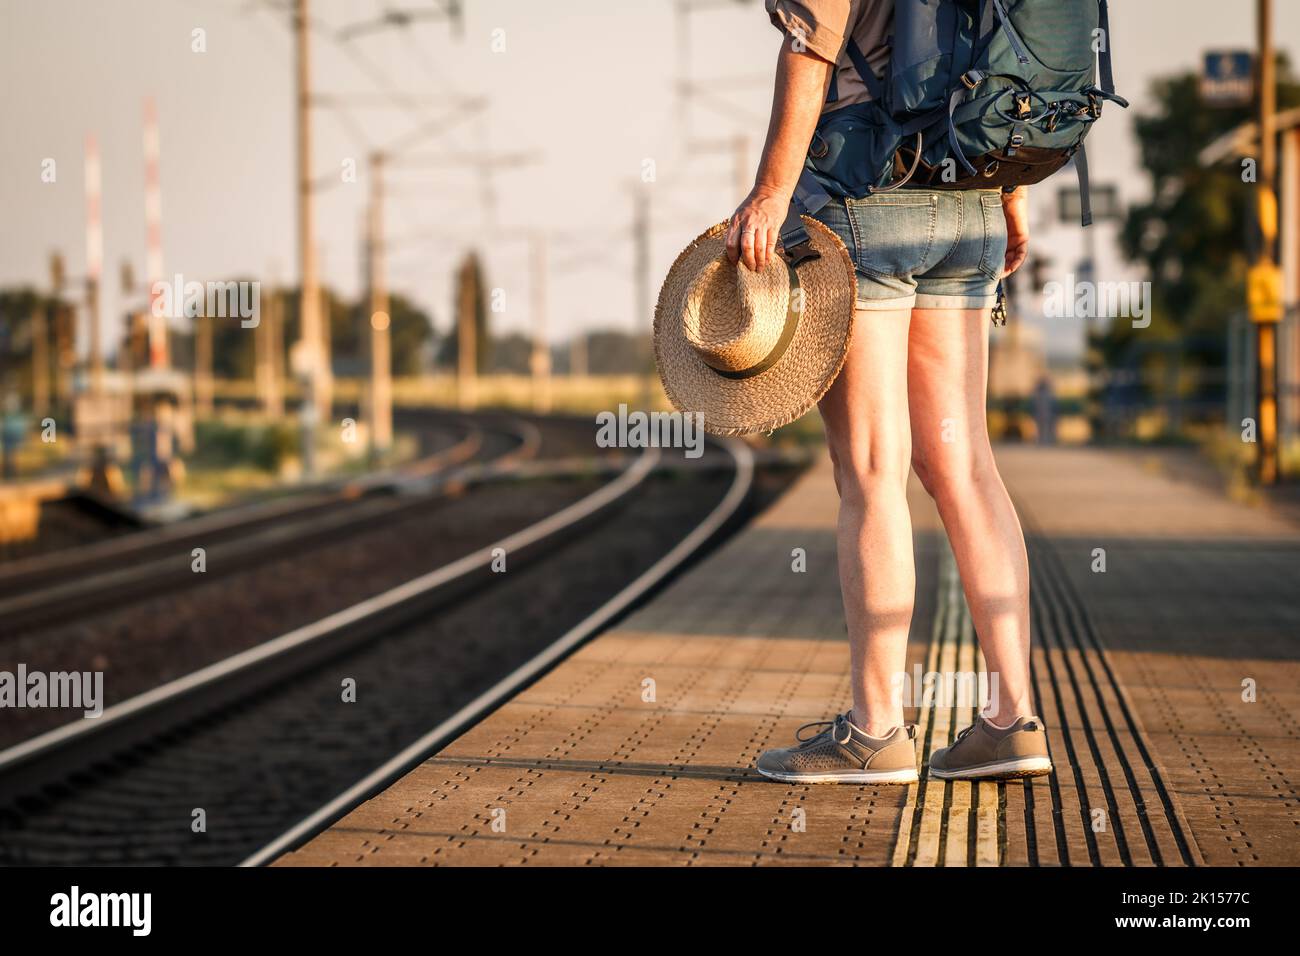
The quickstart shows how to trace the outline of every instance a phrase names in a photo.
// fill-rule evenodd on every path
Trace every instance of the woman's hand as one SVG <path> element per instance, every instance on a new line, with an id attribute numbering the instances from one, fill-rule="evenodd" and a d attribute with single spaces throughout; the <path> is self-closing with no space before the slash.
<path id="1" fill-rule="evenodd" d="M 1002 205 L 1007 228 L 1008 238 L 1002 274 L 1003 279 L 1015 272 L 1027 258 L 1029 239 L 1027 193 L 1027 187 L 1021 186 L 1011 193 L 1002 193 Z"/>
<path id="2" fill-rule="evenodd" d="M 786 217 L 791 196 L 767 187 L 755 186 L 731 217 L 726 237 L 727 252 L 731 262 L 741 261 L 752 271 L 762 271 L 774 255 L 780 228 Z"/>
<path id="3" fill-rule="evenodd" d="M 825 98 L 831 70 L 830 62 L 814 54 L 790 35 L 783 40 L 777 65 L 773 109 L 767 137 L 754 188 L 731 217 L 726 238 L 728 256 L 733 263 L 741 261 L 752 271 L 764 269 L 774 256 L 780 228 L 787 215 L 791 196 L 804 164 L 804 160 Z"/>

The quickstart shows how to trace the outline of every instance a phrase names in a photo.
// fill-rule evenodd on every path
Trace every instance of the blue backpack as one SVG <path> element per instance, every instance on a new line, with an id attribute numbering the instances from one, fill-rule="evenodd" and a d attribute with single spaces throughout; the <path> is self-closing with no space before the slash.
<path id="1" fill-rule="evenodd" d="M 792 266 L 814 256 L 799 215 L 814 215 L 833 195 L 858 198 L 911 185 L 932 189 L 965 189 L 1007 187 L 1038 183 L 1073 159 L 1079 178 L 1083 226 L 1091 223 L 1084 138 L 1108 99 L 1126 108 L 1129 103 L 1113 91 L 1107 0 L 896 0 L 888 76 L 878 77 L 851 38 L 846 51 L 873 99 L 829 112 L 819 122 L 780 238 Z M 833 81 L 827 102 L 838 95 Z"/>

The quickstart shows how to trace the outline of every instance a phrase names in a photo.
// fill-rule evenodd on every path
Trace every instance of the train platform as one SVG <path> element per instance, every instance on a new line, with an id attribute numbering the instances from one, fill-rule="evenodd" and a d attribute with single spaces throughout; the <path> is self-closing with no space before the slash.
<path id="1" fill-rule="evenodd" d="M 600 635 L 450 744 L 274 864 L 280 866 L 529 865 L 1236 866 L 1296 864 L 1300 858 L 1300 605 L 1300 525 L 1284 515 L 1236 503 L 1137 455 L 1101 450 L 1007 446 L 997 456 L 1024 523 L 1030 550 L 1037 706 L 1047 725 L 1055 773 L 1028 780 L 974 783 L 927 780 L 923 765 L 970 721 L 974 707 L 922 696 L 907 714 L 920 728 L 922 782 L 908 787 L 786 785 L 761 778 L 752 766 L 763 749 L 789 744 L 799 724 L 828 718 L 848 706 L 847 656 L 835 561 L 836 496 L 827 462 L 814 466 L 772 507 L 623 622 Z M 957 574 L 933 506 L 916 483 L 909 491 L 916 537 L 918 593 L 909 651 L 909 673 L 970 673 L 982 666 Z"/>

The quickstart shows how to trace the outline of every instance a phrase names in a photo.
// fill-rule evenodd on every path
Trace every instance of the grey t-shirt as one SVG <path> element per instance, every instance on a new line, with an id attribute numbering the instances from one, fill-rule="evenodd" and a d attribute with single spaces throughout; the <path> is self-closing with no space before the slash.
<path id="1" fill-rule="evenodd" d="M 892 33 L 894 0 L 765 0 L 766 9 L 774 25 L 804 43 L 809 51 L 835 65 L 833 87 L 836 99 L 823 105 L 823 113 L 872 99 L 846 51 L 850 37 L 861 50 L 877 76 L 884 77 L 889 63 L 889 39 Z"/>

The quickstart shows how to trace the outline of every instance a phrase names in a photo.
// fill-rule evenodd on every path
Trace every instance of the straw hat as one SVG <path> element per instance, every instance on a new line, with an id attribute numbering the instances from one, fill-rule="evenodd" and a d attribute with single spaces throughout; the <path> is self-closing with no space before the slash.
<path id="1" fill-rule="evenodd" d="M 803 416 L 824 396 L 844 363 L 850 338 L 856 292 L 854 265 L 840 238 L 820 222 L 804 216 L 812 247 L 819 257 L 793 268 L 778 254 L 759 273 L 727 260 L 725 241 L 728 222 L 716 224 L 696 239 L 680 254 L 667 275 L 656 306 L 654 336 L 656 363 L 667 395 L 678 411 L 703 413 L 704 429 L 720 436 L 772 431 Z"/>

